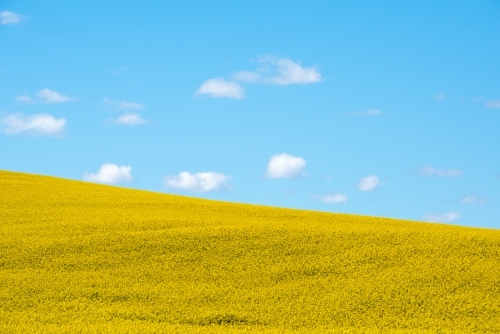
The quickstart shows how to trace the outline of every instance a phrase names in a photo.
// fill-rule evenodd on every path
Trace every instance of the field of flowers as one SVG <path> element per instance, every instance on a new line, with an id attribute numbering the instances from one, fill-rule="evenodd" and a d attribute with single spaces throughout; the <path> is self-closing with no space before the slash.
<path id="1" fill-rule="evenodd" d="M 0 333 L 322 333 L 419 333 L 500 332 L 500 231 L 380 218 L 286 209 L 211 201 L 20 173 L 0 171 Z"/>

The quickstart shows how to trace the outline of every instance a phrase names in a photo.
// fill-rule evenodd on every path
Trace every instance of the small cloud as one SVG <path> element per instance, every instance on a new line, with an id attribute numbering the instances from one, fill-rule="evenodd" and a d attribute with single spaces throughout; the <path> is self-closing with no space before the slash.
<path id="1" fill-rule="evenodd" d="M 133 109 L 142 110 L 146 107 L 142 104 L 137 102 L 121 101 L 115 101 L 106 97 L 106 98 L 103 99 L 103 102 L 119 110 L 128 110 Z"/>
<path id="2" fill-rule="evenodd" d="M 315 67 L 303 67 L 298 63 L 286 58 L 280 58 L 272 56 L 263 56 L 258 60 L 259 66 L 256 71 L 239 71 L 234 75 L 234 79 L 239 81 L 251 83 L 259 83 L 280 85 L 305 84 L 315 83 L 321 81 L 322 77 Z"/>
<path id="3" fill-rule="evenodd" d="M 37 92 L 38 99 L 34 99 L 28 95 L 24 95 L 16 96 L 15 99 L 17 102 L 29 104 L 36 103 L 63 103 L 73 101 L 77 101 L 77 98 L 64 95 L 58 92 L 46 88 Z"/>
<path id="4" fill-rule="evenodd" d="M 485 107 L 488 108 L 500 108 L 500 100 L 490 100 L 485 103 Z"/>
<path id="5" fill-rule="evenodd" d="M 45 136 L 51 136 L 58 137 L 62 135 L 67 121 L 63 118 L 58 119 L 51 115 L 45 114 L 38 114 L 30 116 L 25 116 L 22 114 L 10 114 L 0 119 L 0 125 L 2 125 L 2 131 L 6 134 L 19 134 L 24 133 Z"/>
<path id="6" fill-rule="evenodd" d="M 420 166 L 419 172 L 421 175 L 426 176 L 450 177 L 460 177 L 462 176 L 462 172 L 461 170 L 449 169 L 441 169 L 443 170 L 436 169 L 429 165 L 425 165 L 421 167 Z"/>
<path id="7" fill-rule="evenodd" d="M 313 199 L 316 199 L 322 201 L 323 203 L 332 204 L 343 203 L 347 202 L 348 197 L 346 195 L 339 193 L 334 194 L 318 195 L 313 196 Z"/>
<path id="8" fill-rule="evenodd" d="M 460 214 L 456 212 L 446 212 L 448 213 L 433 214 L 429 214 L 422 216 L 422 220 L 430 222 L 451 222 L 456 220 L 460 218 Z"/>
<path id="9" fill-rule="evenodd" d="M 359 190 L 368 192 L 372 191 L 378 186 L 381 184 L 379 178 L 375 175 L 371 175 L 361 179 L 358 184 L 358 188 Z"/>
<path id="10" fill-rule="evenodd" d="M 140 114 L 136 113 L 126 113 L 122 115 L 115 121 L 119 124 L 128 125 L 140 125 L 148 123 L 148 121 L 142 118 Z"/>
<path id="11" fill-rule="evenodd" d="M 238 82 L 281 85 L 302 84 L 316 83 L 322 80 L 321 74 L 317 71 L 316 67 L 304 67 L 290 59 L 271 56 L 262 56 L 258 61 L 258 68 L 254 71 L 238 71 L 233 76 L 233 81 L 228 81 L 222 78 L 211 79 L 204 82 L 195 93 L 195 96 L 204 95 L 219 98 L 233 98 L 240 99 L 244 97 L 244 93 L 243 89 Z"/>
<path id="12" fill-rule="evenodd" d="M 448 96 L 442 92 L 439 93 L 433 96 L 433 99 L 436 100 L 443 100 L 449 98 L 449 96 Z"/>
<path id="13" fill-rule="evenodd" d="M 375 109 L 370 109 L 365 113 L 368 115 L 372 115 L 370 116 L 376 115 L 380 115 L 383 113 L 379 110 Z"/>
<path id="14" fill-rule="evenodd" d="M 266 65 L 271 65 L 275 67 L 276 74 L 272 76 L 263 79 L 264 82 L 279 85 L 302 84 L 306 84 L 319 82 L 322 78 L 320 73 L 317 71 L 316 67 L 302 67 L 300 64 L 296 63 L 289 59 L 272 57 L 264 57 L 259 61 Z"/>
<path id="15" fill-rule="evenodd" d="M 379 110 L 377 109 L 369 109 L 369 110 L 361 112 L 354 112 L 350 113 L 351 115 L 356 116 L 376 116 L 384 114 Z"/>
<path id="16" fill-rule="evenodd" d="M 286 153 L 278 154 L 271 157 L 267 167 L 266 176 L 269 178 L 292 178 L 301 176 L 304 176 L 304 169 L 306 165 L 306 160 L 301 157 L 296 157 Z"/>
<path id="17" fill-rule="evenodd" d="M 469 195 L 461 198 L 460 201 L 462 204 L 479 205 L 483 205 L 483 204 L 487 203 L 487 199 L 485 198 Z"/>
<path id="18" fill-rule="evenodd" d="M 144 109 L 144 105 L 135 102 L 121 101 L 118 105 L 118 109 L 122 110 L 125 109 Z"/>
<path id="19" fill-rule="evenodd" d="M 17 102 L 29 104 L 34 103 L 34 100 L 28 95 L 24 95 L 20 96 L 16 96 L 15 98 Z"/>
<path id="20" fill-rule="evenodd" d="M 67 96 L 55 91 L 46 88 L 41 90 L 37 93 L 38 97 L 46 103 L 63 103 L 78 100 L 74 97 Z"/>
<path id="21" fill-rule="evenodd" d="M 0 12 L 0 23 L 3 25 L 14 25 L 19 23 L 23 21 L 26 17 L 26 16 L 14 13 L 14 12 L 3 10 L 5 11 Z"/>
<path id="22" fill-rule="evenodd" d="M 257 82 L 261 79 L 261 75 L 255 72 L 249 71 L 238 71 L 233 77 L 234 80 L 244 82 L 251 83 L 255 83 Z"/>
<path id="23" fill-rule="evenodd" d="M 230 188 L 228 183 L 233 177 L 220 173 L 210 172 L 192 173 L 186 172 L 182 172 L 177 175 L 165 177 L 165 185 L 168 187 L 181 189 L 196 192 L 201 192 L 222 191 Z"/>
<path id="24" fill-rule="evenodd" d="M 131 167 L 122 165 L 120 166 L 114 164 L 107 163 L 102 165 L 97 173 L 84 173 L 84 180 L 87 181 L 93 182 L 108 183 L 113 184 L 118 183 L 131 182 L 133 179 L 131 173 Z"/>
<path id="25" fill-rule="evenodd" d="M 481 97 L 477 96 L 472 99 L 474 102 L 480 102 L 484 99 Z"/>
<path id="26" fill-rule="evenodd" d="M 231 98 L 240 99 L 244 97 L 244 93 L 242 87 L 238 83 L 234 82 L 227 81 L 221 77 L 216 79 L 211 79 L 204 82 L 198 89 L 195 93 L 195 96 L 206 95 L 217 98 Z"/>

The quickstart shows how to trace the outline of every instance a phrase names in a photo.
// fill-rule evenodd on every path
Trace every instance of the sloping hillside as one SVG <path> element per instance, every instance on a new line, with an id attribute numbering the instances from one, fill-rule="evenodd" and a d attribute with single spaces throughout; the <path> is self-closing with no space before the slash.
<path id="1" fill-rule="evenodd" d="M 0 171 L 0 332 L 135 333 L 212 333 L 363 332 L 500 332 L 500 231 L 388 219 L 227 203 L 120 188 L 50 177 Z"/>

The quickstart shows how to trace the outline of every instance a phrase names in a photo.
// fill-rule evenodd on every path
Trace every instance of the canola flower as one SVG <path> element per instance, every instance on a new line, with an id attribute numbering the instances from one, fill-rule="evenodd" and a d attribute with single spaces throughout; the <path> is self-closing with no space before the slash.
<path id="1" fill-rule="evenodd" d="M 212 201 L 13 172 L 0 171 L 0 333 L 437 333 L 500 333 L 500 231 L 372 217 L 287 209 Z"/>

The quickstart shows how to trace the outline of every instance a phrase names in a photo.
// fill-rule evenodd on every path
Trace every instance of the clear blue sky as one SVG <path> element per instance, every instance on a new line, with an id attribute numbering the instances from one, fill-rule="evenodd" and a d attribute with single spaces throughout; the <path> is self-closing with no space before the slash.
<path id="1" fill-rule="evenodd" d="M 500 228 L 500 1 L 493 1 L 289 1 L 125 1 L 80 2 L 0 0 L 0 169 L 33 173 L 227 201 L 451 223 L 470 226 Z"/>

